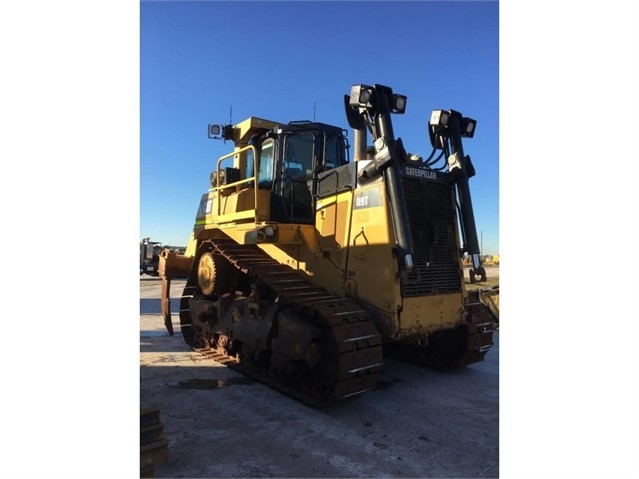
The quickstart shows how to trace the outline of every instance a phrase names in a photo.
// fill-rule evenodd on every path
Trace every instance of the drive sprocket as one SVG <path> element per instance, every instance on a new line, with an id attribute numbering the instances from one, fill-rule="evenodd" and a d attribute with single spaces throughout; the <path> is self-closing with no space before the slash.
<path id="1" fill-rule="evenodd" d="M 223 286 L 221 279 L 224 276 L 220 274 L 226 261 L 223 257 L 212 252 L 207 252 L 202 254 L 198 262 L 197 274 L 198 286 L 204 296 L 218 295 L 222 293 Z"/>

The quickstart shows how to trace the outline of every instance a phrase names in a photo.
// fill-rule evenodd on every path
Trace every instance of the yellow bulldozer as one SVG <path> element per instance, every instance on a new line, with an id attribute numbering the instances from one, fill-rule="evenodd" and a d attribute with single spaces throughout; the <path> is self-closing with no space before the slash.
<path id="1" fill-rule="evenodd" d="M 498 321 L 481 295 L 466 291 L 461 258 L 465 253 L 472 258 L 471 282 L 487 280 L 480 258 L 468 181 L 475 173 L 469 156 L 464 154 L 462 139 L 473 137 L 476 121 L 454 110 L 434 110 L 427 125 L 433 154 L 427 159 L 406 152 L 401 139 L 394 136 L 391 114 L 404 114 L 407 99 L 387 86 L 358 84 L 344 98 L 346 116 L 353 133 L 353 159 L 346 129 L 318 122 L 298 121 L 283 123 L 252 117 L 233 125 L 209 125 L 209 137 L 233 142 L 234 149 L 218 159 L 197 210 L 194 227 L 184 254 L 167 250 L 161 252 L 159 269 L 162 280 L 162 311 L 168 331 L 173 334 L 170 306 L 171 278 L 188 276 L 181 295 L 179 315 L 182 337 L 193 349 L 217 358 L 241 372 L 307 404 L 317 406 L 361 394 L 376 387 L 386 354 L 440 370 L 455 368 L 482 360 L 491 346 Z M 373 155 L 366 155 L 369 132 L 374 146 Z M 436 166 L 443 157 L 444 167 Z"/>
<path id="2" fill-rule="evenodd" d="M 500 259 L 499 255 L 484 255 L 481 257 L 482 263 L 485 266 L 499 266 Z"/>

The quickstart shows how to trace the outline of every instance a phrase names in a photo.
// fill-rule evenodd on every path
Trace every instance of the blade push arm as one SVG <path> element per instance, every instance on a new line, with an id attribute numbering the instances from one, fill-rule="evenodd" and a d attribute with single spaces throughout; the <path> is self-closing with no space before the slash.
<path id="1" fill-rule="evenodd" d="M 433 148 L 447 150 L 451 153 L 448 157 L 448 169 L 454 180 L 459 204 L 461 229 L 464 243 L 462 249 L 471 256 L 473 266 L 470 272 L 470 279 L 474 284 L 477 276 L 486 282 L 486 274 L 480 258 L 480 252 L 469 184 L 469 178 L 474 176 L 475 172 L 469 156 L 464 155 L 462 137 L 472 138 L 476 127 L 476 121 L 462 116 L 459 112 L 452 110 L 448 111 L 440 110 L 434 110 L 429 125 L 429 133 Z"/>
<path id="2" fill-rule="evenodd" d="M 406 271 L 411 271 L 414 267 L 413 259 L 414 251 L 408 216 L 400 173 L 400 163 L 405 154 L 401 141 L 395 139 L 392 124 L 391 113 L 404 114 L 407 97 L 400 95 L 394 94 L 391 88 L 377 84 L 373 86 L 363 85 L 353 85 L 347 107 L 347 116 L 350 126 L 360 130 L 364 125 L 372 132 L 375 148 L 375 157 L 359 174 L 360 181 L 371 180 L 379 176 L 383 176 L 393 218 L 394 229 L 399 254 L 404 258 Z"/>

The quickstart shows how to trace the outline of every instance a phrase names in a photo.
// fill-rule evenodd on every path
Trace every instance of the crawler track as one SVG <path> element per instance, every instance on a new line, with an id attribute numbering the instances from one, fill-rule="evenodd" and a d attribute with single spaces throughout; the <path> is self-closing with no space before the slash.
<path id="1" fill-rule="evenodd" d="M 487 352 L 493 344 L 493 333 L 498 327 L 498 321 L 487 305 L 481 300 L 477 291 L 471 291 L 464 306 L 468 314 L 466 323 L 452 329 L 435 332 L 429 339 L 429 345 L 423 346 L 401 341 L 384 345 L 384 354 L 388 357 L 431 369 L 442 371 L 460 368 L 476 362 L 482 361 Z"/>
<path id="2" fill-rule="evenodd" d="M 309 376 L 283 377 L 262 361 L 254 361 L 251 354 L 229 350 L 226 343 L 206 344 L 192 326 L 191 300 L 203 297 L 198 284 L 197 257 L 186 284 L 180 303 L 180 323 L 184 340 L 198 352 L 225 364 L 241 373 L 311 406 L 318 407 L 360 394 L 374 388 L 383 365 L 381 338 L 370 315 L 352 300 L 337 297 L 313 285 L 298 272 L 274 260 L 254 245 L 241 245 L 229 240 L 216 240 L 203 243 L 198 251 L 198 256 L 206 252 L 222 256 L 232 267 L 232 273 L 237 275 L 254 290 L 258 288 L 272 297 L 282 310 L 293 310 L 298 318 L 322 331 L 321 344 L 328 352 L 322 366 L 327 372 L 321 381 Z M 328 384 L 325 377 L 330 377 Z"/>

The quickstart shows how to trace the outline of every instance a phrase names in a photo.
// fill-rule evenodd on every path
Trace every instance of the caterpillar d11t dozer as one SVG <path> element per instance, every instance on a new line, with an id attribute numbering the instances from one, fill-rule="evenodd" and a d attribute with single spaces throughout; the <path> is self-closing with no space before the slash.
<path id="1" fill-rule="evenodd" d="M 208 191 L 202 197 L 185 254 L 163 250 L 160 259 L 160 275 L 163 281 L 162 308 L 165 323 L 171 334 L 170 279 L 183 274 L 189 276 L 180 301 L 179 319 L 183 338 L 191 347 L 314 407 L 373 389 L 383 366 L 383 351 L 436 369 L 449 369 L 482 360 L 492 343 L 497 320 L 479 295 L 467 292 L 460 258 L 466 251 L 472 258 L 471 281 L 486 279 L 481 263 L 468 182 L 474 171 L 469 157 L 463 154 L 462 137 L 473 137 L 475 122 L 454 111 L 434 111 L 428 126 L 433 151 L 445 155 L 446 168 L 434 169 L 433 162 L 405 152 L 401 139 L 394 137 L 391 113 L 404 113 L 407 98 L 382 85 L 355 85 L 344 99 L 348 123 L 354 130 L 354 160 L 349 162 L 347 132 L 339 127 L 308 121 L 280 123 L 253 117 L 235 125 L 209 125 L 209 136 L 234 142 L 234 150 L 218 159 Z M 374 158 L 366 159 L 368 131 L 374 141 Z"/>

